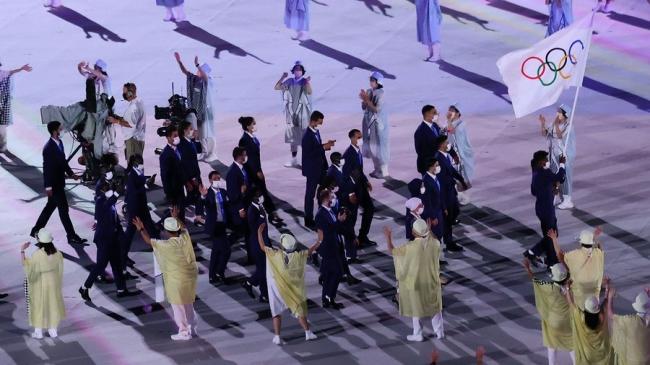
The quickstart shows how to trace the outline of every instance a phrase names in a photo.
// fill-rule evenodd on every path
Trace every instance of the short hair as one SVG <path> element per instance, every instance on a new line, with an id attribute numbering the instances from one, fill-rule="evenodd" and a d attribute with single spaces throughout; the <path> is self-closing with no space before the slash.
<path id="1" fill-rule="evenodd" d="M 324 114 L 321 112 L 316 110 L 314 111 L 313 111 L 310 117 L 310 121 L 316 121 L 322 119 L 324 119 Z"/>
<path id="2" fill-rule="evenodd" d="M 351 139 L 356 133 L 360 133 L 362 132 L 358 129 L 351 129 L 348 134 L 348 137 Z"/>
<path id="3" fill-rule="evenodd" d="M 178 132 L 177 126 L 171 125 L 166 128 L 166 137 L 171 137 L 173 133 L 174 132 Z"/>
<path id="4" fill-rule="evenodd" d="M 52 121 L 47 124 L 47 129 L 50 135 L 51 135 L 55 132 L 60 128 L 61 124 L 59 121 Z"/>
<path id="5" fill-rule="evenodd" d="M 436 144 L 438 147 L 444 143 L 444 142 L 448 140 L 448 137 L 446 135 L 442 134 L 436 138 Z"/>
<path id="6" fill-rule="evenodd" d="M 129 82 L 126 83 L 122 86 L 128 90 L 126 91 L 132 92 L 130 93 L 136 94 L 137 90 L 136 84 Z"/>
<path id="7" fill-rule="evenodd" d="M 143 163 L 143 159 L 142 155 L 138 154 L 134 154 L 130 156 L 128 162 L 128 167 L 129 169 L 133 167 L 136 164 L 141 164 Z"/>
<path id="8" fill-rule="evenodd" d="M 321 191 L 318 196 L 318 203 L 321 204 L 322 204 L 325 199 L 330 197 L 331 193 L 332 192 L 328 189 L 326 188 L 322 190 Z"/>
<path id="9" fill-rule="evenodd" d="M 436 110 L 434 106 L 426 104 L 422 109 L 422 113 L 423 117 L 424 115 L 432 110 Z"/>
<path id="10" fill-rule="evenodd" d="M 180 125 L 180 129 L 179 134 L 182 134 L 184 137 L 185 130 L 189 127 L 193 124 L 187 121 L 182 121 Z"/>
<path id="11" fill-rule="evenodd" d="M 233 159 L 235 160 L 239 157 L 244 155 L 246 152 L 246 150 L 242 147 L 238 146 L 233 148 L 232 155 Z"/>
<path id="12" fill-rule="evenodd" d="M 343 157 L 342 156 L 340 152 L 334 152 L 330 154 L 330 160 L 332 163 L 336 160 L 337 160 L 341 161 L 339 160 Z"/>
<path id="13" fill-rule="evenodd" d="M 291 72 L 293 72 L 296 67 L 299 67 L 302 71 L 303 75 L 304 74 L 306 73 L 306 69 L 305 68 L 302 64 L 298 63 L 296 63 L 296 65 L 295 63 L 293 67 L 292 65 Z"/>
<path id="14" fill-rule="evenodd" d="M 221 176 L 220 172 L 216 170 L 211 171 L 208 175 L 208 179 L 210 180 L 216 175 Z"/>
<path id="15" fill-rule="evenodd" d="M 434 158 L 429 158 L 431 159 L 427 160 L 426 165 L 425 165 L 427 170 L 433 166 L 437 163 L 440 163 Z"/>
<path id="16" fill-rule="evenodd" d="M 247 130 L 248 125 L 249 126 L 255 121 L 253 117 L 249 116 L 241 116 L 238 120 L 238 122 L 242 127 L 243 130 Z"/>

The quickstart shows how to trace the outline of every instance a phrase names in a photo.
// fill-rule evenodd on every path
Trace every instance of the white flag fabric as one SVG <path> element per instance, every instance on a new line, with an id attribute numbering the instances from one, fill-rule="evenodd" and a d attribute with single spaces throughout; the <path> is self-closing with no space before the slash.
<path id="1" fill-rule="evenodd" d="M 591 38 L 594 12 L 546 38 L 529 48 L 514 51 L 503 56 L 497 61 L 497 66 L 508 91 L 516 117 L 520 118 L 544 107 L 554 104 L 564 90 L 572 86 L 581 86 L 585 70 Z"/>

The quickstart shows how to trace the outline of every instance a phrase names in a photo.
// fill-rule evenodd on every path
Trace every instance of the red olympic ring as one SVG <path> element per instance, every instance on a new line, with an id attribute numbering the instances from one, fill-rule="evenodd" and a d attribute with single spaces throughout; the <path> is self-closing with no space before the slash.
<path id="1" fill-rule="evenodd" d="M 546 61 L 537 56 L 531 56 L 527 58 L 522 62 L 520 70 L 521 74 L 526 78 L 532 80 L 538 80 L 545 86 L 549 86 L 554 83 L 557 78 L 557 74 L 559 73 L 562 79 L 568 79 L 573 75 L 571 74 L 566 75 L 562 72 L 568 61 L 575 65 L 578 63 L 578 58 L 572 54 L 573 48 L 574 46 L 579 45 L 584 51 L 584 43 L 578 39 L 572 42 L 569 48 L 568 52 L 562 48 L 558 47 L 553 48 L 546 53 Z M 558 63 L 559 67 L 553 62 L 549 61 L 549 54 L 556 50 L 562 51 L 564 53 Z M 537 68 L 537 73 L 533 75 L 526 73 L 526 65 L 533 60 L 538 61 L 539 65 Z M 545 83 L 542 79 L 546 71 L 547 66 L 554 74 L 552 81 Z"/>
<path id="2" fill-rule="evenodd" d="M 537 80 L 541 79 L 541 78 L 545 72 L 546 68 L 546 64 L 540 57 L 534 56 L 530 56 L 522 63 L 521 68 L 521 72 L 523 76 L 531 80 Z M 537 60 L 540 62 L 541 72 L 538 70 L 537 76 L 533 77 L 530 76 L 524 71 L 526 63 L 531 60 Z"/>

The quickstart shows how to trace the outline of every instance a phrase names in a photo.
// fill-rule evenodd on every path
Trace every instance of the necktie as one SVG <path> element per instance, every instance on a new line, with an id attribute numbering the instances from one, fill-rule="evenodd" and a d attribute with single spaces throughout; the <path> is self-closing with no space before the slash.
<path id="1" fill-rule="evenodd" d="M 319 131 L 317 130 L 316 129 L 315 135 L 318 141 L 318 142 L 322 144 L 322 142 Z"/>
<path id="2" fill-rule="evenodd" d="M 435 182 L 438 189 L 439 192 L 440 190 L 440 185 L 438 179 L 434 179 Z"/>
<path id="3" fill-rule="evenodd" d="M 60 139 L 58 143 L 58 147 L 62 153 L 63 151 L 64 153 L 64 149 L 63 144 L 61 140 Z"/>
<path id="4" fill-rule="evenodd" d="M 439 135 L 439 133 L 437 129 L 435 124 L 433 123 L 432 122 L 431 128 L 434 133 L 434 134 L 437 138 Z"/>
<path id="5" fill-rule="evenodd" d="M 225 220 L 225 216 L 223 204 L 223 199 L 219 190 L 217 188 L 216 193 L 216 200 L 218 208 L 217 222 L 218 221 L 220 221 L 219 217 L 220 219 L 221 217 L 221 221 Z"/>
<path id="6" fill-rule="evenodd" d="M 176 156 L 179 161 L 181 158 L 180 152 L 179 152 L 178 148 L 175 148 L 173 149 Z"/>
<path id="7" fill-rule="evenodd" d="M 192 147 L 193 152 L 194 154 L 198 154 L 198 152 L 196 148 L 195 142 L 194 141 L 190 141 L 190 143 Z"/>
<path id="8" fill-rule="evenodd" d="M 357 150 L 357 155 L 360 166 L 363 168 L 363 160 L 362 155 L 360 149 L 358 152 Z"/>
<path id="9" fill-rule="evenodd" d="M 243 175 L 245 184 L 248 185 L 248 177 L 246 172 L 243 167 L 242 169 L 241 167 L 241 171 Z"/>
<path id="10" fill-rule="evenodd" d="M 259 140 L 255 137 L 253 137 L 253 140 L 255 144 L 256 144 L 259 148 L 260 144 Z"/>

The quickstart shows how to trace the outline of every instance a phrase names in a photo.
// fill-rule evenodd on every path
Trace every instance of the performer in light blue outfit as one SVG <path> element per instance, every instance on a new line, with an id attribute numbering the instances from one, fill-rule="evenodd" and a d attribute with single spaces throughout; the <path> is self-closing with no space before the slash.
<path id="1" fill-rule="evenodd" d="M 549 6 L 549 17 L 546 36 L 547 37 L 556 32 L 568 26 L 573 23 L 572 0 L 546 0 L 546 2 Z"/>
<path id="2" fill-rule="evenodd" d="M 559 169 L 559 158 L 562 154 L 566 156 L 565 170 L 566 174 L 565 180 L 561 187 L 562 203 L 558 205 L 558 209 L 570 209 L 574 207 L 571 197 L 572 191 L 572 172 L 576 154 L 576 148 L 575 131 L 568 132 L 573 126 L 568 124 L 571 112 L 571 108 L 561 104 L 558 108 L 557 115 L 552 125 L 547 128 L 546 124 L 546 120 L 541 114 L 539 117 L 543 136 L 547 139 L 551 169 L 555 172 Z"/>
<path id="3" fill-rule="evenodd" d="M 284 23 L 287 28 L 295 30 L 298 33 L 294 39 L 303 41 L 309 38 L 307 34 L 309 30 L 310 15 L 309 10 L 309 4 L 310 0 L 285 0 L 285 10 Z"/>
<path id="4" fill-rule="evenodd" d="M 183 6 L 185 0 L 156 0 L 156 6 L 164 6 L 166 9 L 166 14 L 163 20 L 167 22 L 171 21 L 178 22 L 185 21 L 186 17 Z"/>
<path id="5" fill-rule="evenodd" d="M 384 96 L 383 82 L 384 77 L 380 72 L 376 71 L 370 75 L 370 89 L 361 91 L 359 95 L 362 101 L 362 109 L 364 113 L 362 124 L 362 131 L 363 141 L 362 152 L 364 157 L 372 158 L 374 165 L 374 171 L 369 174 L 371 177 L 381 179 L 389 176 L 388 169 L 388 165 L 390 157 L 389 128 L 387 112 Z"/>
<path id="6" fill-rule="evenodd" d="M 454 104 L 449 107 L 447 114 L 447 133 L 451 147 L 455 150 L 459 157 L 459 165 L 456 167 L 463 177 L 468 187 L 468 190 L 462 190 L 462 186 L 457 186 L 459 203 L 465 205 L 470 202 L 469 191 L 472 185 L 471 183 L 473 179 L 475 162 L 473 148 L 470 142 L 468 133 L 467 124 L 461 118 L 461 113 L 459 109 L 459 104 Z"/>
<path id="7" fill-rule="evenodd" d="M 441 9 L 437 0 L 415 0 L 417 25 L 417 40 L 428 47 L 428 57 L 426 60 L 438 61 L 440 58 L 440 31 L 442 20 L 442 14 Z"/>

